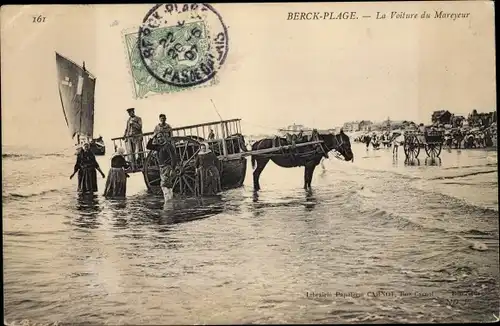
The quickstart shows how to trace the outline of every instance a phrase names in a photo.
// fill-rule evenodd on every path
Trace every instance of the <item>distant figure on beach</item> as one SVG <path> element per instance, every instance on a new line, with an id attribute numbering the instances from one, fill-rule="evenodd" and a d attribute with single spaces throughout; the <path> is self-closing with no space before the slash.
<path id="1" fill-rule="evenodd" d="M 219 171 L 217 165 L 218 160 L 214 153 L 209 149 L 208 143 L 202 143 L 195 162 L 196 172 L 195 188 L 196 195 L 200 196 L 207 195 L 215 195 L 219 192 L 222 191 L 221 187 L 221 183 Z"/>
<path id="2" fill-rule="evenodd" d="M 160 114 L 159 117 L 160 123 L 155 127 L 154 131 L 154 135 L 156 135 L 161 132 L 162 133 L 164 133 L 166 137 L 172 137 L 172 127 L 166 121 L 166 115 L 164 114 Z"/>
<path id="3" fill-rule="evenodd" d="M 393 157 L 397 157 L 398 155 L 398 150 L 399 146 L 403 140 L 403 135 L 399 135 L 395 137 L 394 137 L 392 141 L 393 151 Z"/>
<path id="4" fill-rule="evenodd" d="M 370 149 L 369 148 L 369 146 L 371 142 L 371 138 L 369 134 L 367 134 L 366 136 L 365 134 L 364 141 L 366 145 L 366 150 Z"/>
<path id="5" fill-rule="evenodd" d="M 420 133 L 424 134 L 426 132 L 426 128 L 424 124 L 422 123 L 420 123 L 418 129 Z"/>
<path id="6" fill-rule="evenodd" d="M 128 137 L 125 142 L 127 147 L 127 153 L 132 154 L 131 159 L 131 164 L 133 168 L 134 168 L 143 161 L 143 157 L 142 132 L 142 119 L 135 115 L 135 107 L 127 109 L 129 116 L 124 134 L 124 137 Z"/>
<path id="7" fill-rule="evenodd" d="M 78 187 L 77 189 L 79 193 L 92 193 L 98 191 L 96 170 L 99 171 L 103 178 L 105 178 L 105 176 L 96 160 L 95 156 L 90 150 L 90 145 L 87 141 L 86 143 L 84 143 L 81 151 L 77 155 L 77 160 L 74 166 L 74 171 L 70 178 L 71 180 L 77 172 L 78 174 Z"/>
<path id="8" fill-rule="evenodd" d="M 111 159 L 111 167 L 108 173 L 108 177 L 106 181 L 104 196 L 108 198 L 117 197 L 126 197 L 126 190 L 127 178 L 130 176 L 125 172 L 130 166 L 124 157 L 125 151 L 123 148 L 118 148 L 118 149 Z"/>
<path id="9" fill-rule="evenodd" d="M 215 139 L 215 135 L 213 129 L 210 129 L 210 133 L 209 134 L 208 139 L 211 140 Z"/>

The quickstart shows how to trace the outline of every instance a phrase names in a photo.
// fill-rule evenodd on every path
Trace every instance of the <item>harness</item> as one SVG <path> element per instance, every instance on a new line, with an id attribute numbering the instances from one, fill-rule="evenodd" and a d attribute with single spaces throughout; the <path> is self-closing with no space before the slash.
<path id="1" fill-rule="evenodd" d="M 344 142 L 341 136 L 339 141 L 338 135 L 334 135 L 334 139 L 336 140 L 337 144 L 337 146 L 333 148 L 335 158 L 340 159 L 342 154 L 340 153 L 339 148 L 343 148 Z M 326 154 L 326 157 L 328 157 L 328 154 Z"/>

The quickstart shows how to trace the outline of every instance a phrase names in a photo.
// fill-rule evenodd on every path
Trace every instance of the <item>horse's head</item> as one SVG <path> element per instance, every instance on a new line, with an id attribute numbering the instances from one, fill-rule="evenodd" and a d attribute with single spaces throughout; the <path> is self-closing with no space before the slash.
<path id="1" fill-rule="evenodd" d="M 323 142 L 323 146 L 325 146 L 328 152 L 334 150 L 338 152 L 344 159 L 346 161 L 354 161 L 354 156 L 351 147 L 349 136 L 347 136 L 341 129 L 340 133 L 334 135 L 330 133 L 328 134 L 320 134 L 319 137 Z"/>

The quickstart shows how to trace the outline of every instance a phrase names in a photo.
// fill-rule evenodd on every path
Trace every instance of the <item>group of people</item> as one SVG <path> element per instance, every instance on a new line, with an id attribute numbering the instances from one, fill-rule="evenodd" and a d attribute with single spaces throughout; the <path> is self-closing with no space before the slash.
<path id="1" fill-rule="evenodd" d="M 450 148 L 454 147 L 458 149 L 465 148 L 465 149 L 474 148 L 481 148 L 492 147 L 496 146 L 497 133 L 496 124 L 492 127 L 487 128 L 465 129 L 467 128 L 447 130 L 445 133 L 445 142 L 446 146 Z"/>
<path id="2" fill-rule="evenodd" d="M 124 135 L 128 156 L 124 148 L 118 148 L 111 158 L 111 165 L 106 182 L 104 193 L 104 197 L 125 197 L 128 172 L 136 171 L 144 159 L 142 124 L 142 119 L 135 115 L 135 108 L 126 109 L 129 115 Z M 172 134 L 172 128 L 166 121 L 166 114 L 159 114 L 160 122 L 155 127 L 153 136 L 145 147 L 149 150 L 155 151 L 160 165 L 160 185 L 166 201 L 173 198 L 174 181 L 177 176 L 177 166 L 175 146 L 171 140 Z M 207 142 L 202 142 L 194 162 L 196 179 L 195 184 L 195 195 L 199 196 L 214 195 L 222 191 L 220 173 L 218 166 L 219 161 Z M 78 173 L 78 193 L 93 193 L 98 191 L 97 182 L 97 171 L 103 178 L 107 177 L 102 171 L 94 155 L 90 149 L 90 144 L 86 141 L 78 153 L 73 173 L 70 177 L 71 180 Z M 214 138 L 213 130 L 210 130 L 209 140 Z M 132 157 L 128 162 L 126 156 Z"/>
<path id="3" fill-rule="evenodd" d="M 458 149 L 483 148 L 492 147 L 496 146 L 496 123 L 491 124 L 489 127 L 482 127 L 470 128 L 466 127 L 458 128 L 446 128 L 442 125 L 438 125 L 426 126 L 422 123 L 409 130 L 418 131 L 418 138 L 421 143 L 425 142 L 425 137 L 430 133 L 438 132 L 443 134 L 443 145 L 449 148 L 453 147 Z M 353 141 L 364 143 L 368 151 L 370 143 L 374 149 L 378 149 L 381 145 L 387 147 L 393 147 L 393 154 L 397 153 L 398 147 L 404 143 L 404 131 L 396 132 L 383 131 L 378 133 L 370 132 L 356 137 Z"/>

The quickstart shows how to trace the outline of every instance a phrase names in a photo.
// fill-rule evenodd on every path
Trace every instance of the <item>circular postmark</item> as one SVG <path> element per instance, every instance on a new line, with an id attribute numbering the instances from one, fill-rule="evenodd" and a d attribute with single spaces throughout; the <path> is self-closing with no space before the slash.
<path id="1" fill-rule="evenodd" d="M 218 13 L 209 4 L 160 4 L 155 6 L 147 13 L 139 30 L 138 39 L 138 46 L 141 59 L 147 71 L 158 80 L 172 86 L 185 87 L 198 85 L 206 82 L 213 78 L 225 61 L 228 51 L 228 38 L 227 29 Z"/>

